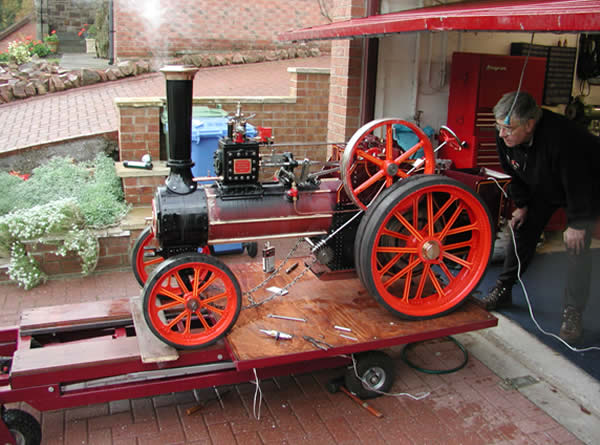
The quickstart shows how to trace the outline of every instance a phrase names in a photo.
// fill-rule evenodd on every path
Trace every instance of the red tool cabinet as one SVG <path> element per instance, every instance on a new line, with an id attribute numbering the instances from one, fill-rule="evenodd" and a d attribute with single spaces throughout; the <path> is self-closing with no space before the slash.
<path id="1" fill-rule="evenodd" d="M 467 141 L 467 147 L 459 151 L 444 147 L 440 157 L 452 160 L 455 168 L 465 168 L 484 167 L 500 169 L 496 151 L 493 108 L 502 95 L 508 92 L 517 90 L 526 57 L 457 52 L 453 53 L 448 106 L 448 126 L 463 140 Z M 543 96 L 546 65 L 546 58 L 529 57 L 523 78 L 521 90 L 529 92 L 541 105 Z"/>

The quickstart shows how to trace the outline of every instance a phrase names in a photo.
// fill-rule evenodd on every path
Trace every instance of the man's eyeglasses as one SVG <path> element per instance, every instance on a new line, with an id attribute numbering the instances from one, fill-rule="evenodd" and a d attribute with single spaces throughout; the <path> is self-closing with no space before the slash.
<path id="1" fill-rule="evenodd" d="M 503 130 L 505 135 L 509 136 L 521 125 L 519 125 L 512 127 L 496 123 L 495 126 L 496 129 L 500 134 Z"/>

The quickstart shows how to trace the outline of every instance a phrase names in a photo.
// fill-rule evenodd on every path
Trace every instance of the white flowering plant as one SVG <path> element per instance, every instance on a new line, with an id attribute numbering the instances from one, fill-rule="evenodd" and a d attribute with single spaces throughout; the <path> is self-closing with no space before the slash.
<path id="1" fill-rule="evenodd" d="M 45 281 L 47 277 L 34 259 L 26 249 L 26 243 L 30 242 L 35 243 L 41 242 L 57 245 L 56 254 L 64 256 L 71 251 L 75 253 L 81 258 L 82 266 L 82 272 L 86 274 L 92 271 L 96 265 L 99 251 L 97 238 L 86 228 L 84 218 L 75 200 L 71 198 L 65 199 L 27 209 L 21 209 L 0 217 L 0 251 L 10 254 L 10 262 L 8 268 L 9 277 L 18 283 L 26 289 L 30 289 Z"/>

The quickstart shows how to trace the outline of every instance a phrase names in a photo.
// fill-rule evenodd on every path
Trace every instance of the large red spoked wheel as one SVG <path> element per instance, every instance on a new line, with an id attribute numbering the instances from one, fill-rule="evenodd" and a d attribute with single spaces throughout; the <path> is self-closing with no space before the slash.
<path id="1" fill-rule="evenodd" d="M 342 156 L 341 165 L 341 176 L 347 196 L 357 205 L 364 210 L 369 204 L 384 188 L 389 188 L 397 179 L 406 178 L 417 173 L 433 174 L 435 170 L 435 156 L 430 140 L 419 127 L 409 122 L 398 119 L 379 119 L 366 124 L 357 131 L 348 142 Z M 394 143 L 393 133 L 395 124 L 403 125 L 409 128 L 415 133 L 419 140 L 414 146 L 408 149 L 402 149 Z"/>
<path id="2" fill-rule="evenodd" d="M 237 320 L 241 309 L 242 295 L 238 281 L 228 267 L 214 257 L 197 253 L 188 253 L 169 258 L 159 265 L 149 278 L 143 290 L 143 310 L 145 318 L 152 332 L 164 342 L 179 349 L 196 349 L 212 344 L 227 334 Z"/>
<path id="3" fill-rule="evenodd" d="M 398 183 L 380 195 L 364 216 L 357 231 L 362 234 L 355 246 L 355 259 L 360 279 L 369 292 L 386 308 L 402 318 L 415 319 L 427 319 L 447 313 L 456 308 L 479 283 L 489 263 L 493 246 L 493 234 L 490 214 L 483 200 L 463 184 L 450 178 L 437 175 L 420 175 Z"/>

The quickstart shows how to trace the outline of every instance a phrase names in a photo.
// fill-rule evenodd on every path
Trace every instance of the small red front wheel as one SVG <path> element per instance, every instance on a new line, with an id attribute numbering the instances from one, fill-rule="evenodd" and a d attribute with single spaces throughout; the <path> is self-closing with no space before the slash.
<path id="1" fill-rule="evenodd" d="M 143 313 L 150 329 L 159 339 L 178 349 L 197 349 L 214 343 L 226 335 L 236 322 L 241 309 L 242 295 L 238 281 L 230 270 L 225 264 L 213 257 L 197 253 L 188 253 L 169 258 L 159 265 L 149 278 L 143 290 Z"/>

